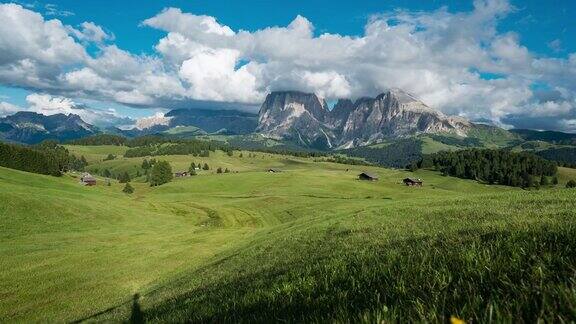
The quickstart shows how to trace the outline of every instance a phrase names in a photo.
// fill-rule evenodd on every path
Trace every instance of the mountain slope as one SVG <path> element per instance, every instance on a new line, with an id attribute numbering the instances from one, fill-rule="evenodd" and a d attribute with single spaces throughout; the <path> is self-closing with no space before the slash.
<path id="1" fill-rule="evenodd" d="M 85 122 L 77 115 L 71 114 L 67 115 L 63 114 L 57 114 L 48 116 L 32 112 L 26 112 L 22 111 L 0 119 L 0 138 L 5 140 L 29 144 L 34 144 L 47 139 L 56 139 L 62 141 L 79 138 L 95 134 L 99 131 L 97 128 Z"/>
<path id="2" fill-rule="evenodd" d="M 250 113 L 233 110 L 216 110 L 194 109 L 176 109 L 169 112 L 164 116 L 170 118 L 169 127 L 186 126 L 194 126 L 208 133 L 215 133 L 217 132 L 229 134 L 245 134 L 252 133 L 258 125 L 257 119 L 257 115 Z"/>
<path id="3" fill-rule="evenodd" d="M 276 139 L 283 139 L 292 140 L 304 145 L 313 147 L 318 146 L 319 148 L 332 147 L 332 141 L 335 137 L 330 126 L 325 123 L 326 119 L 330 112 L 325 101 L 316 95 L 312 94 L 293 91 L 285 91 L 283 92 L 273 92 L 269 94 L 260 109 L 259 116 L 259 123 L 256 131 Z"/>

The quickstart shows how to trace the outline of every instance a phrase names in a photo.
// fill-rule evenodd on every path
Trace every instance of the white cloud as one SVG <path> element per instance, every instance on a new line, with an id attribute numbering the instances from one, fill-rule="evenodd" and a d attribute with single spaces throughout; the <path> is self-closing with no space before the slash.
<path id="1" fill-rule="evenodd" d="M 562 43 L 560 39 L 554 39 L 554 40 L 550 42 L 547 44 L 549 48 L 553 50 L 554 52 L 558 52 L 562 51 Z"/>
<path id="2" fill-rule="evenodd" d="M 47 4 L 44 6 L 45 10 L 45 14 L 48 16 L 53 16 L 66 17 L 75 15 L 73 12 L 59 9 L 57 5 L 53 4 Z M 34 7 L 34 5 L 31 6 Z"/>
<path id="3" fill-rule="evenodd" d="M 86 41 L 98 43 L 102 43 L 106 41 L 110 41 L 115 39 L 115 36 L 113 34 L 105 32 L 102 27 L 92 22 L 83 22 L 80 26 L 81 30 L 70 28 L 70 32 L 77 38 L 82 41 Z"/>
<path id="4" fill-rule="evenodd" d="M 219 24 L 214 17 L 201 15 L 195 15 L 187 13 L 183 13 L 179 8 L 167 8 L 157 15 L 144 21 L 142 24 L 164 30 L 177 32 L 191 39 L 198 37 L 200 40 L 208 35 L 231 36 L 235 34 L 229 27 Z"/>
<path id="5" fill-rule="evenodd" d="M 11 115 L 21 110 L 22 110 L 22 108 L 16 105 L 6 102 L 0 102 L 0 117 L 5 117 L 3 116 Z"/>
<path id="6" fill-rule="evenodd" d="M 26 99 L 28 107 L 24 109 L 20 108 L 19 110 L 24 110 L 31 111 L 45 115 L 64 114 L 68 115 L 73 114 L 79 115 L 85 122 L 102 127 L 115 126 L 128 124 L 132 124 L 135 122 L 127 117 L 121 116 L 113 109 L 102 110 L 96 109 L 92 109 L 84 105 L 78 104 L 69 98 L 58 96 L 53 96 L 48 94 L 34 93 L 27 96 Z"/>
<path id="7" fill-rule="evenodd" d="M 188 94 L 193 98 L 201 100 L 224 101 L 232 101 L 253 103 L 263 100 L 262 94 L 256 91 L 256 76 L 252 73 L 257 73 L 258 67 L 252 64 L 245 65 L 239 68 L 235 68 L 239 60 L 240 52 L 236 50 L 226 49 L 206 49 L 206 50 L 198 52 L 182 63 L 179 72 L 179 76 L 189 84 Z"/>
<path id="8" fill-rule="evenodd" d="M 0 4 L 0 58 L 0 83 L 26 87 L 50 88 L 55 78 L 67 67 L 84 62 L 87 57 L 85 49 L 70 36 L 66 27 L 58 20 L 46 20 L 39 14 L 15 4 Z"/>

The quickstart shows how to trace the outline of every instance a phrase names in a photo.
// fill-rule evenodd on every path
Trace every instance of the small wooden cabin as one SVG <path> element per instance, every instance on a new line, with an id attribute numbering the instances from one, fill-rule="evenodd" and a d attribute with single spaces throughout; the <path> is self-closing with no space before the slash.
<path id="1" fill-rule="evenodd" d="M 278 169 L 276 169 L 271 168 L 267 170 L 267 172 L 272 173 L 278 173 L 282 171 Z"/>
<path id="2" fill-rule="evenodd" d="M 91 174 L 87 173 L 83 173 L 81 177 L 80 178 L 80 184 L 87 186 L 92 186 L 96 185 L 96 180 Z"/>
<path id="3" fill-rule="evenodd" d="M 358 179 L 361 180 L 376 181 L 379 179 L 378 175 L 370 172 L 363 172 L 358 175 Z"/>
<path id="4" fill-rule="evenodd" d="M 183 171 L 181 172 L 177 172 L 175 173 L 175 177 L 185 177 L 189 176 L 189 172 L 187 171 Z"/>
<path id="5" fill-rule="evenodd" d="M 421 179 L 405 178 L 403 181 L 403 183 L 407 186 L 417 186 L 421 187 L 423 184 L 422 180 Z"/>

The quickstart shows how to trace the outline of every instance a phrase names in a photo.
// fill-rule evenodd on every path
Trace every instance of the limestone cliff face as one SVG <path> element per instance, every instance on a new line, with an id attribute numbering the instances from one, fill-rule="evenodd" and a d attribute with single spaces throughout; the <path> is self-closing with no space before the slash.
<path id="1" fill-rule="evenodd" d="M 375 98 L 360 98 L 354 102 L 348 99 L 339 100 L 332 110 L 328 110 L 325 102 L 316 95 L 297 92 L 275 92 L 269 95 L 260 110 L 258 132 L 271 137 L 296 140 L 304 144 L 324 144 L 329 148 L 337 147 L 346 148 L 371 144 L 390 138 L 405 137 L 425 133 L 436 133 L 451 132 L 465 137 L 471 124 L 464 119 L 448 117 L 426 105 L 413 96 L 401 90 L 393 89 L 381 94 Z"/>
<path id="2" fill-rule="evenodd" d="M 414 97 L 400 90 L 395 89 L 386 92 L 374 98 L 363 98 L 356 101 L 353 109 L 343 126 L 338 143 L 343 147 L 351 147 L 371 144 L 387 138 L 394 138 L 410 136 L 425 133 L 435 133 L 452 132 L 464 137 L 471 124 L 462 119 L 447 117 L 440 112 L 429 107 Z"/>
<path id="3" fill-rule="evenodd" d="M 325 121 L 330 112 L 325 101 L 314 94 L 291 91 L 284 92 L 274 92 L 268 95 L 259 112 L 259 124 L 256 131 L 274 138 L 294 140 L 308 146 L 332 147 L 334 135 L 329 127 L 325 125 Z"/>

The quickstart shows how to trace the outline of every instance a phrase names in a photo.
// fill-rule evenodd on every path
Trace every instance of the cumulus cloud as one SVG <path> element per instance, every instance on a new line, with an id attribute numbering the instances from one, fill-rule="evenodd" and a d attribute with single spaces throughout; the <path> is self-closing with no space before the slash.
<path id="1" fill-rule="evenodd" d="M 58 20 L 46 20 L 39 14 L 15 4 L 0 4 L 0 11 L 0 65 L 0 83 L 8 85 L 46 89 L 53 87 L 56 79 L 66 68 L 76 64 L 81 64 L 88 58 L 84 47 L 76 42 L 69 34 L 68 29 Z"/>
<path id="2" fill-rule="evenodd" d="M 94 109 L 82 104 L 77 103 L 73 100 L 69 98 L 58 96 L 54 96 L 43 93 L 34 93 L 27 96 L 26 100 L 28 107 L 24 108 L 18 107 L 17 111 L 22 110 L 30 111 L 46 115 L 63 114 L 74 114 L 78 115 L 86 122 L 101 127 L 128 125 L 135 124 L 131 118 L 119 115 L 115 110 L 111 108 L 106 110 Z M 0 103 L 0 112 L 2 109 L 4 103 Z M 16 111 L 12 111 L 5 114 L 8 115 Z"/>
<path id="3" fill-rule="evenodd" d="M 16 105 L 6 102 L 0 102 L 0 117 L 11 115 L 21 110 L 22 110 L 22 108 Z"/>
<path id="4" fill-rule="evenodd" d="M 554 117 L 556 129 L 573 130 L 576 84 L 576 53 L 560 58 L 538 56 L 522 45 L 518 33 L 498 31 L 498 22 L 516 9 L 506 0 L 475 0 L 473 10 L 466 12 L 451 12 L 445 7 L 429 12 L 413 12 L 402 10 L 374 15 L 366 22 L 363 35 L 353 36 L 316 32 L 313 23 L 303 16 L 297 16 L 288 26 L 273 26 L 254 31 L 234 30 L 213 17 L 182 12 L 179 8 L 168 8 L 142 22 L 142 26 L 161 30 L 167 33 L 155 44 L 156 54 L 152 56 L 136 55 L 111 44 L 115 36 L 94 23 L 86 22 L 75 28 L 63 25 L 58 19 L 46 20 L 39 14 L 17 5 L 0 5 L 0 18 L 4 23 L 0 27 L 0 82 L 73 97 L 81 97 L 112 101 L 135 107 L 187 107 L 238 104 L 255 110 L 268 92 L 275 90 L 298 90 L 317 93 L 328 99 L 351 97 L 374 96 L 388 88 L 401 88 L 417 95 L 427 103 L 449 114 L 456 114 L 476 120 L 488 120 L 504 126 L 520 125 L 522 118 Z M 543 85 L 557 95 L 554 100 L 542 100 L 534 85 Z M 94 55 L 88 55 L 84 47 L 86 42 L 96 43 L 100 50 Z M 30 37 L 16 37 L 12 30 L 19 30 Z"/>

